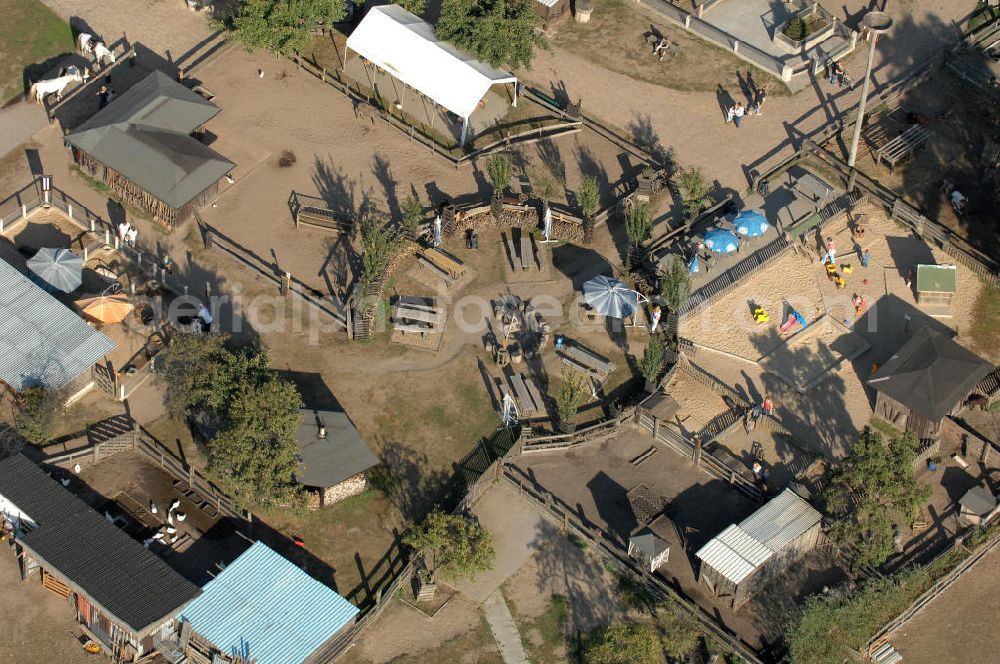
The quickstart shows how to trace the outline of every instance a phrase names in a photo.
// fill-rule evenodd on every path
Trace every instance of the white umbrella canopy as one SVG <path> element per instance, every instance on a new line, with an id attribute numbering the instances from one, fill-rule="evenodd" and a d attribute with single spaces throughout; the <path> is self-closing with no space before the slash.
<path id="1" fill-rule="evenodd" d="M 82 277 L 83 259 L 67 249 L 61 248 L 41 248 L 27 263 L 29 269 L 51 288 L 64 292 L 71 292 L 82 286 Z"/>
<path id="2" fill-rule="evenodd" d="M 584 299 L 594 310 L 603 315 L 613 318 L 625 318 L 634 314 L 638 309 L 638 293 L 620 281 L 600 274 L 584 283 L 583 288 Z"/>

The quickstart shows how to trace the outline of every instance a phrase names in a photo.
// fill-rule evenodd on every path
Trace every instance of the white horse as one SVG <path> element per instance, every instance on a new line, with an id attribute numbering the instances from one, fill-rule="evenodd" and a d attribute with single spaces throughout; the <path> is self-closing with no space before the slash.
<path id="1" fill-rule="evenodd" d="M 80 33 L 77 37 L 77 46 L 79 51 L 83 54 L 94 54 L 97 63 L 103 64 L 106 58 L 113 64 L 115 63 L 115 55 L 100 39 L 88 33 Z"/>
<path id="2" fill-rule="evenodd" d="M 46 96 L 53 93 L 57 94 L 57 100 L 61 100 L 63 91 L 72 82 L 79 82 L 83 81 L 83 77 L 79 74 L 70 74 L 51 79 L 38 81 L 32 84 L 29 89 L 29 98 L 33 98 L 36 103 L 42 104 Z"/>

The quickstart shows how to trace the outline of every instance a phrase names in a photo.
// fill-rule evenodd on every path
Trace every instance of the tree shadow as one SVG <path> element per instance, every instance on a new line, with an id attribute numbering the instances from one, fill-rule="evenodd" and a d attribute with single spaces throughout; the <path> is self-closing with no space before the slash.
<path id="1" fill-rule="evenodd" d="M 380 154 L 376 153 L 373 158 L 373 173 L 383 188 L 383 192 L 389 211 L 393 218 L 401 218 L 399 202 L 396 191 L 399 182 L 393 178 L 388 160 Z"/>
<path id="2" fill-rule="evenodd" d="M 670 172 L 674 171 L 674 163 L 673 150 L 663 146 L 657 133 L 653 127 L 650 115 L 637 115 L 629 123 L 626 128 L 635 144 L 652 156 L 654 160 Z"/>
<path id="3" fill-rule="evenodd" d="M 345 175 L 340 167 L 336 165 L 332 157 L 324 161 L 317 156 L 314 161 L 313 183 L 317 190 L 319 195 L 330 209 L 338 216 L 349 219 L 354 219 L 357 213 L 356 202 L 356 183 Z"/>
<path id="4" fill-rule="evenodd" d="M 373 486 L 383 492 L 389 500 L 406 520 L 412 522 L 420 521 L 434 506 L 442 502 L 452 478 L 450 474 L 442 470 L 427 470 L 431 465 L 428 455 L 399 441 L 380 439 L 378 446 L 378 453 L 381 463 L 370 471 L 370 481 Z"/>

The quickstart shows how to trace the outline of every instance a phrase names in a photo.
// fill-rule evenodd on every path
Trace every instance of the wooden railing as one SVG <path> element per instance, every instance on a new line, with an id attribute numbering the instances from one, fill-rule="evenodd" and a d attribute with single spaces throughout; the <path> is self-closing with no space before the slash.
<path id="1" fill-rule="evenodd" d="M 584 444 L 604 441 L 617 435 L 622 426 L 629 425 L 634 418 L 634 413 L 621 413 L 617 418 L 602 421 L 580 428 L 571 433 L 563 433 L 540 435 L 529 432 L 522 434 L 523 454 L 551 451 L 564 451 Z"/>

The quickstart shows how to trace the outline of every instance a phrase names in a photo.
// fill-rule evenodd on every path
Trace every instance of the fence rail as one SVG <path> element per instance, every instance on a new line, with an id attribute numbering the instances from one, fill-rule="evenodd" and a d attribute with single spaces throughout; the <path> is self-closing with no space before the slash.
<path id="1" fill-rule="evenodd" d="M 649 573 L 627 555 L 627 549 L 611 534 L 592 524 L 585 523 L 570 509 L 561 507 L 559 498 L 536 483 L 532 486 L 526 486 L 523 480 L 514 474 L 510 465 L 506 463 L 500 477 L 515 489 L 519 496 L 560 527 L 571 529 L 574 534 L 594 547 L 615 565 L 659 598 L 672 600 L 682 611 L 696 622 L 701 630 L 725 649 L 741 657 L 749 664 L 764 664 L 755 651 L 735 634 L 717 622 L 703 609 L 661 578 Z"/>

